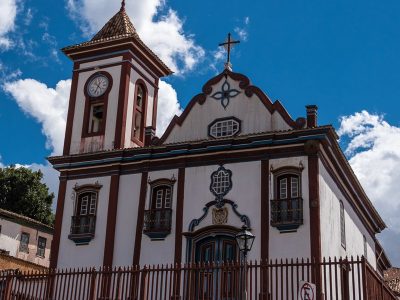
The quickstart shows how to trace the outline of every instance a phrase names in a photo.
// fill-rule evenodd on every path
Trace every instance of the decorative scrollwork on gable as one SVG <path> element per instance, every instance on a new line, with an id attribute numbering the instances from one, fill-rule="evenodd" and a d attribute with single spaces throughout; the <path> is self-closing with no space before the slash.
<path id="1" fill-rule="evenodd" d="M 236 97 L 239 93 L 240 95 L 240 91 L 231 88 L 229 83 L 227 79 L 225 79 L 225 80 L 221 87 L 221 90 L 211 95 L 211 97 L 218 101 L 220 101 L 224 109 L 229 105 L 230 99 Z"/>

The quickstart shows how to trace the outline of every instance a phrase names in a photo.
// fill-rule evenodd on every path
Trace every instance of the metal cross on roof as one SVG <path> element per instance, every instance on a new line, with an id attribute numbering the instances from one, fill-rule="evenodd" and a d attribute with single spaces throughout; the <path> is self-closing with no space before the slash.
<path id="1" fill-rule="evenodd" d="M 230 54 L 231 50 L 235 45 L 240 43 L 240 41 L 236 41 L 231 38 L 231 33 L 228 33 L 228 36 L 225 42 L 224 43 L 220 43 L 219 46 L 223 46 L 226 49 L 227 53 L 227 61 L 225 65 L 225 68 L 231 69 L 232 66 L 230 60 Z"/>

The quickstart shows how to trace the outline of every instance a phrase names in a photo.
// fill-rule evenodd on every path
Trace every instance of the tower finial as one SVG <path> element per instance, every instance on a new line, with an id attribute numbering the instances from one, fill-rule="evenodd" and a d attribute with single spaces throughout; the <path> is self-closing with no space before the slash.
<path id="1" fill-rule="evenodd" d="M 125 10 L 125 0 L 122 0 L 121 5 L 121 10 Z"/>
<path id="2" fill-rule="evenodd" d="M 228 36 L 225 42 L 220 44 L 219 45 L 219 46 L 223 46 L 226 49 L 227 53 L 227 60 L 225 64 L 225 68 L 231 71 L 232 69 L 232 65 L 230 61 L 230 54 L 231 50 L 234 46 L 236 44 L 240 43 L 240 41 L 237 41 L 233 40 L 230 33 L 228 33 Z"/>

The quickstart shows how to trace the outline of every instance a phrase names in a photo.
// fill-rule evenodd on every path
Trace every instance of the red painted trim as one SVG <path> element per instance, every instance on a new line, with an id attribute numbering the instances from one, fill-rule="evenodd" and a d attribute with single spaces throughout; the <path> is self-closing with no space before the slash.
<path id="1" fill-rule="evenodd" d="M 260 198 L 261 205 L 261 221 L 262 219 L 261 226 L 261 259 L 264 261 L 268 261 L 269 257 L 269 233 L 270 225 L 269 227 L 270 219 L 270 214 L 269 209 L 270 205 L 269 192 L 269 181 L 270 177 L 269 170 L 269 160 L 261 160 L 261 200 Z"/>
<path id="2" fill-rule="evenodd" d="M 133 260 L 133 265 L 139 265 L 140 261 L 141 247 L 143 229 L 144 217 L 145 206 L 146 200 L 147 188 L 148 172 L 144 172 L 142 173 L 141 182 L 139 199 L 138 208 L 138 213 L 136 229 Z"/>
<path id="3" fill-rule="evenodd" d="M 157 79 L 156 82 L 156 86 L 154 89 L 153 104 L 152 121 L 152 126 L 156 132 L 157 117 L 158 99 L 159 83 L 159 79 Z"/>
<path id="4" fill-rule="evenodd" d="M 72 134 L 74 119 L 75 109 L 76 99 L 77 89 L 79 77 L 79 73 L 75 71 L 73 72 L 72 83 L 70 93 L 69 103 L 68 110 L 66 126 L 65 134 L 63 151 L 63 155 L 68 155 L 70 152 Z M 74 69 L 79 67 L 79 63 L 74 63 Z"/>
<path id="5" fill-rule="evenodd" d="M 320 212 L 319 183 L 319 162 L 318 153 L 308 155 L 308 169 L 309 189 L 310 225 L 310 234 L 311 258 L 317 262 L 321 262 L 322 257 L 321 252 L 321 235 Z M 319 296 L 321 292 L 322 276 L 321 268 L 315 268 L 315 271 L 313 275 L 313 281 L 317 287 L 317 292 Z"/>
<path id="6" fill-rule="evenodd" d="M 118 102 L 116 122 L 114 144 L 114 148 L 118 149 L 128 147 L 131 145 L 125 145 L 126 118 L 127 114 L 128 100 L 129 93 L 130 75 L 130 69 L 128 63 L 124 62 L 121 68 L 121 72 L 119 90 Z M 123 60 L 128 59 L 124 55 Z"/>
<path id="7" fill-rule="evenodd" d="M 57 203 L 56 214 L 55 218 L 54 233 L 52 242 L 51 247 L 50 268 L 53 269 L 57 268 L 58 264 L 58 260 L 60 243 L 61 234 L 63 217 L 65 198 L 66 194 L 67 180 L 60 180 Z"/>
<path id="8" fill-rule="evenodd" d="M 182 261 L 182 242 L 183 220 L 184 197 L 185 177 L 185 168 L 179 168 L 178 175 L 177 197 L 176 212 L 176 220 L 175 243 L 175 255 L 174 262 L 180 264 Z"/>
<path id="9" fill-rule="evenodd" d="M 113 84 L 113 80 L 111 75 L 107 72 L 103 71 L 99 71 L 91 75 L 86 82 L 84 87 L 85 101 L 85 108 L 84 112 L 82 128 L 81 137 L 83 138 L 97 136 L 101 136 L 105 134 L 105 132 L 107 121 L 107 116 L 108 104 L 109 94 L 112 88 Z M 98 104 L 102 103 L 104 106 L 103 119 L 103 123 L 101 128 L 98 132 L 92 133 L 88 133 L 89 129 L 90 109 L 92 104 Z M 103 95 L 99 97 L 92 97 L 87 93 L 87 89 L 88 85 L 92 79 L 96 76 L 100 74 L 106 76 L 109 81 L 109 85 L 107 89 Z"/>
<path id="10" fill-rule="evenodd" d="M 133 111 L 131 133 L 131 141 L 132 141 L 140 146 L 144 146 L 144 133 L 146 125 L 147 112 L 148 102 L 148 91 L 147 86 L 143 79 L 139 78 L 136 82 L 135 85 L 135 89 L 133 101 Z M 141 126 L 140 138 L 138 140 L 134 135 L 134 127 L 136 119 L 136 115 L 138 110 L 136 103 L 137 94 L 139 85 L 142 87 L 144 92 L 145 96 L 143 100 L 142 99 L 143 103 L 141 111 L 142 115 Z"/>
<path id="11" fill-rule="evenodd" d="M 165 132 L 159 140 L 159 144 L 162 144 L 169 136 L 175 126 L 181 126 L 196 103 L 203 105 L 208 95 L 212 94 L 212 86 L 219 82 L 224 77 L 229 77 L 236 81 L 239 81 L 239 87 L 244 90 L 246 97 L 252 97 L 255 93 L 270 113 L 272 114 L 276 111 L 280 114 L 287 124 L 293 129 L 300 129 L 304 127 L 305 123 L 305 118 L 298 118 L 295 122 L 290 116 L 282 105 L 278 100 L 273 103 L 263 91 L 257 87 L 250 85 L 250 81 L 244 74 L 234 73 L 226 69 L 225 71 L 210 80 L 204 85 L 201 93 L 193 97 L 183 112 L 179 117 L 175 115 Z"/>
<path id="12" fill-rule="evenodd" d="M 261 187 L 261 195 L 260 200 L 261 220 L 261 263 L 267 263 L 269 259 L 269 241 L 270 219 L 270 207 L 269 190 L 270 186 L 269 181 L 270 177 L 269 168 L 269 160 L 267 159 L 261 161 L 261 175 L 260 173 L 261 181 L 260 183 Z M 268 295 L 268 289 L 269 279 L 268 277 L 269 275 L 267 270 L 262 277 L 261 288 L 262 286 L 261 292 L 260 299 L 267 299 Z"/>
<path id="13" fill-rule="evenodd" d="M 109 198 L 108 205 L 107 224 L 106 229 L 105 244 L 103 260 L 103 266 L 111 267 L 113 262 L 114 245 L 116 224 L 117 216 L 118 200 L 119 188 L 119 183 L 120 175 L 112 175 L 111 177 Z"/>
<path id="14" fill-rule="evenodd" d="M 238 162 L 255 161 L 264 159 L 267 154 L 271 159 L 274 158 L 295 157 L 304 155 L 303 146 L 299 145 L 299 146 L 286 149 L 259 149 L 256 151 L 248 151 L 237 153 L 228 153 L 221 151 L 218 153 L 211 153 L 207 155 L 195 157 L 179 157 L 166 160 L 155 160 L 139 162 L 135 164 L 111 165 L 99 166 L 95 168 L 88 168 L 80 170 L 70 170 L 61 172 L 61 176 L 67 175 L 69 179 L 87 178 L 94 177 L 108 176 L 113 172 L 117 172 L 120 168 L 122 174 L 136 174 L 145 171 L 152 171 L 170 169 L 175 169 L 177 165 L 182 165 L 188 167 L 203 166 L 219 164 L 223 162 L 225 164 Z"/>

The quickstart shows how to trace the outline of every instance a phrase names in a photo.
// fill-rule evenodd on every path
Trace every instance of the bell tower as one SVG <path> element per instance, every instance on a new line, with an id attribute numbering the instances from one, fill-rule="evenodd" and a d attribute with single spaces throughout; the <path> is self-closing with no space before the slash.
<path id="1" fill-rule="evenodd" d="M 137 33 L 125 10 L 124 0 L 120 9 L 90 41 L 63 48 L 62 50 L 74 63 L 63 155 L 85 153 L 106 150 L 145 146 L 150 143 L 156 128 L 158 84 L 160 77 L 172 74 L 171 70 L 146 46 Z"/>

